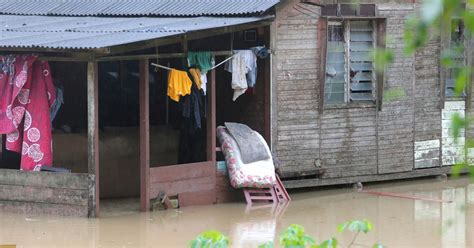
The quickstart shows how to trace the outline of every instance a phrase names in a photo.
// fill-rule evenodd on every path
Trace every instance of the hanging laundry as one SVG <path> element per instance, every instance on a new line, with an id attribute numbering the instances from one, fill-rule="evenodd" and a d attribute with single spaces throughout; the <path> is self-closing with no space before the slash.
<path id="1" fill-rule="evenodd" d="M 270 54 L 270 50 L 264 46 L 258 46 L 250 48 L 258 58 L 264 59 L 268 57 Z"/>
<path id="2" fill-rule="evenodd" d="M 179 101 L 182 107 L 182 119 L 181 123 L 178 153 L 178 163 L 188 163 L 204 161 L 206 158 L 206 129 L 204 128 L 206 121 L 206 101 L 202 91 L 198 89 L 197 84 L 194 82 L 191 88 L 191 94 L 184 97 Z M 194 75 L 189 77 L 194 81 Z"/>
<path id="3" fill-rule="evenodd" d="M 236 50 L 233 58 L 226 63 L 225 68 L 228 71 L 232 73 L 232 89 L 234 89 L 233 101 L 234 101 L 247 90 L 248 87 L 254 87 L 256 82 L 257 64 L 256 57 L 252 50 Z"/>
<path id="4" fill-rule="evenodd" d="M 167 93 L 170 98 L 175 101 L 178 102 L 180 101 L 180 97 L 183 96 L 191 94 L 191 90 L 192 82 L 187 73 L 187 72 L 174 69 L 169 70 L 168 83 L 168 93 Z"/>
<path id="5" fill-rule="evenodd" d="M 41 166 L 51 166 L 53 161 L 52 150 L 52 137 L 51 132 L 50 109 L 56 98 L 56 94 L 51 75 L 49 64 L 44 61 L 37 61 L 37 56 L 17 56 L 10 55 L 6 56 L 1 56 L 0 85 L 0 134 L 6 134 L 6 149 L 22 154 L 20 165 L 21 170 L 40 170 Z"/>
<path id="6" fill-rule="evenodd" d="M 201 73 L 199 69 L 195 68 L 190 68 L 189 71 L 191 75 L 194 82 L 195 82 L 198 89 L 201 89 L 202 85 L 201 77 Z"/>
<path id="7" fill-rule="evenodd" d="M 208 94 L 207 93 L 207 74 L 201 73 L 201 88 L 203 91 L 204 95 Z"/>
<path id="8" fill-rule="evenodd" d="M 188 52 L 188 56 L 187 58 L 189 67 L 193 67 L 194 66 L 200 69 L 201 73 L 206 74 L 214 65 L 214 59 L 211 52 L 207 51 L 208 52 Z"/>
<path id="9" fill-rule="evenodd" d="M 56 80 L 53 80 L 54 84 L 55 84 L 56 96 L 56 100 L 52 106 L 50 115 L 51 122 L 53 122 L 56 116 L 60 109 L 62 104 L 64 104 L 64 100 L 63 93 L 64 89 L 62 83 Z"/>

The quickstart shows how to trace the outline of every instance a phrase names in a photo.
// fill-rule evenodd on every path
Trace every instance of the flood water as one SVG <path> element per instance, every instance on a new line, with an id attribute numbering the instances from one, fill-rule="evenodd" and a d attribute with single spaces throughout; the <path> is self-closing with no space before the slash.
<path id="1" fill-rule="evenodd" d="M 102 203 L 101 218 L 95 219 L 36 216 L 0 213 L 0 244 L 15 244 L 19 247 L 187 247 L 190 240 L 204 230 L 217 229 L 226 234 L 232 241 L 232 247 L 254 247 L 271 240 L 277 240 L 280 233 L 290 224 L 296 223 L 304 226 L 307 233 L 321 240 L 333 237 L 338 239 L 342 247 L 347 247 L 353 237 L 351 233 L 338 234 L 336 230 L 338 224 L 351 219 L 369 219 L 375 227 L 369 234 L 360 234 L 356 242 L 370 248 L 375 242 L 390 247 L 474 247 L 474 184 L 469 184 L 469 179 L 453 179 L 443 182 L 433 179 L 364 185 L 364 190 L 395 193 L 417 199 L 402 198 L 364 193 L 348 187 L 290 192 L 292 199 L 290 205 L 268 206 L 255 205 L 249 210 L 244 203 L 220 204 L 210 206 L 190 207 L 172 210 L 143 213 L 135 212 L 137 205 L 119 201 Z"/>

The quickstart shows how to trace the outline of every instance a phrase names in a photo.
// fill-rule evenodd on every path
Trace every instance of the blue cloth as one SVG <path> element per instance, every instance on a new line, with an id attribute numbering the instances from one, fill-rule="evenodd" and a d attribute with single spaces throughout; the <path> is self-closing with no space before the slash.
<path id="1" fill-rule="evenodd" d="M 50 112 L 51 123 L 54 119 L 58 112 L 61 107 L 62 104 L 64 104 L 63 87 L 64 86 L 60 85 L 55 87 L 56 89 L 56 99 L 51 107 Z"/>

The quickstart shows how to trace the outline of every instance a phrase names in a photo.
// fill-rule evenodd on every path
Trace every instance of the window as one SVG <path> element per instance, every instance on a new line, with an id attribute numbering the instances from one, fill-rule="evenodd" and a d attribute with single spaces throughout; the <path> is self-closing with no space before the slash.
<path id="1" fill-rule="evenodd" d="M 447 98 L 455 98 L 455 94 L 454 90 L 455 86 L 456 76 L 459 69 L 465 66 L 464 45 L 464 26 L 462 21 L 458 20 L 453 20 L 451 28 L 451 36 L 449 42 L 449 49 L 451 58 L 453 63 L 447 68 L 446 81 L 445 85 L 446 87 L 445 94 Z M 465 97 L 465 92 L 460 96 L 457 97 Z"/>
<path id="2" fill-rule="evenodd" d="M 370 53 L 375 48 L 376 42 L 374 21 L 368 20 L 352 20 L 348 21 L 329 21 L 327 27 L 327 45 L 326 66 L 325 85 L 324 90 L 325 102 L 327 105 L 344 103 L 369 101 L 375 103 L 376 81 L 376 75 L 372 60 Z"/>

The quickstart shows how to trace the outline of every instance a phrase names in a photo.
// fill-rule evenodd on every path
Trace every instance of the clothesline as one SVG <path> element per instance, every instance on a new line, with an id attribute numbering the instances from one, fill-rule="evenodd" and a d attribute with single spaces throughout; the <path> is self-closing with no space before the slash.
<path id="1" fill-rule="evenodd" d="M 224 60 L 211 68 L 209 69 L 212 70 L 220 66 L 232 58 L 235 55 L 233 55 L 229 57 Z M 168 70 L 172 70 L 172 68 L 158 64 L 154 63 L 151 63 L 152 66 L 153 64 L 153 66 Z"/>

